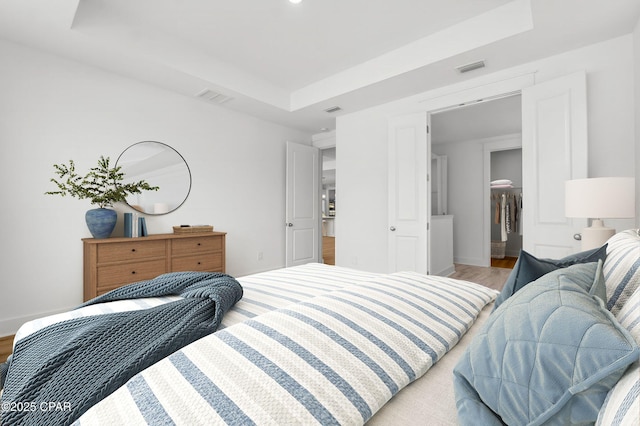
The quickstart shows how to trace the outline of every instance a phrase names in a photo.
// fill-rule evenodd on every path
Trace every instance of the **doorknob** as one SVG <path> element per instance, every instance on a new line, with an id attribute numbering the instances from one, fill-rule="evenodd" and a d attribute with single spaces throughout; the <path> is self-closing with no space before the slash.
<path id="1" fill-rule="evenodd" d="M 291 227 L 293 227 L 293 223 L 286 223 L 286 226 Z"/>
<path id="2" fill-rule="evenodd" d="M 395 226 L 391 226 L 390 229 L 390 231 L 395 231 L 396 230 Z"/>

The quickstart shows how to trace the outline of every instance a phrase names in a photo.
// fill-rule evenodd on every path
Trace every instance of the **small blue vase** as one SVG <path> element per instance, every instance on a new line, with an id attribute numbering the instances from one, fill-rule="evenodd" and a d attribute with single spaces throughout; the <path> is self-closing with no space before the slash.
<path id="1" fill-rule="evenodd" d="M 114 210 L 102 208 L 88 210 L 85 215 L 85 219 L 90 232 L 94 238 L 99 239 L 108 238 L 114 230 L 117 220 L 117 212 Z"/>

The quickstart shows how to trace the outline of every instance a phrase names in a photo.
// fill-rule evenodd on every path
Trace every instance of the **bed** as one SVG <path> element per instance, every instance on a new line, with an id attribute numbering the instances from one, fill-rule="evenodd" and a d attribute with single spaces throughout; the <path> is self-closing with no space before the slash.
<path id="1" fill-rule="evenodd" d="M 457 414 L 463 399 L 454 385 L 454 372 L 469 356 L 469 352 L 486 334 L 485 325 L 508 309 L 511 297 L 492 313 L 498 292 L 474 283 L 408 272 L 375 274 L 317 263 L 238 278 L 245 294 L 224 317 L 218 331 L 188 345 L 135 375 L 124 385 L 73 420 L 78 425 L 105 424 L 365 424 L 375 425 L 418 424 L 442 425 L 471 424 Z M 609 243 L 605 263 L 600 265 L 616 321 L 626 330 L 624 335 L 640 341 L 640 321 L 636 315 L 640 308 L 640 239 L 634 229 L 617 234 Z M 600 424 L 638 424 L 640 384 L 638 363 L 628 362 L 607 389 L 599 388 L 603 396 L 597 411 Z M 16 342 L 49 325 L 71 317 L 141 309 L 171 302 L 175 296 L 105 303 L 26 323 L 16 334 Z M 628 351 L 625 359 L 637 357 L 637 344 Z M 52 413 L 38 413 L 45 419 Z M 528 290 L 518 290 L 523 296 Z"/>
<path id="2" fill-rule="evenodd" d="M 238 336 L 229 334 L 249 322 L 266 321 L 272 330 L 282 323 L 281 338 L 303 339 L 303 345 L 316 351 L 315 362 L 323 365 L 323 377 L 329 376 L 328 369 L 338 376 L 351 374 L 339 370 L 353 362 L 348 359 L 367 340 L 377 338 L 378 330 L 388 319 L 378 313 L 388 311 L 398 329 L 387 330 L 389 342 L 377 341 L 387 352 L 395 354 L 396 359 L 378 352 L 368 365 L 356 359 L 372 377 L 364 384 L 351 385 L 346 381 L 334 382 L 313 391 L 307 397 L 323 396 L 326 387 L 365 386 L 356 393 L 365 395 L 355 402 L 346 397 L 329 395 L 329 399 L 339 398 L 339 405 L 323 412 L 338 411 L 328 416 L 343 424 L 360 424 L 370 419 L 386 401 L 408 384 L 421 376 L 450 349 L 455 347 L 459 340 L 472 326 L 481 310 L 488 310 L 497 293 L 493 290 L 471 283 L 439 277 L 431 277 L 413 273 L 375 274 L 320 264 L 310 264 L 297 267 L 272 271 L 239 278 L 244 290 L 244 296 L 224 317 L 218 332 L 211 336 L 212 342 L 200 341 L 185 348 L 166 362 L 171 364 L 184 355 L 184 362 L 200 357 L 218 360 L 231 350 L 227 340 Z M 72 317 L 147 308 L 172 301 L 177 297 L 161 297 L 111 302 L 87 307 L 27 323 L 16 333 L 16 341 L 26 338 L 37 330 Z M 201 412 L 204 408 L 193 409 L 194 396 L 183 389 L 171 398 L 175 403 L 180 395 L 189 395 L 176 416 L 178 424 L 210 423 L 216 416 L 212 411 L 198 421 L 188 416 Z M 320 323 L 327 324 L 332 314 L 308 307 L 311 300 L 316 307 L 330 308 L 340 303 L 340 315 L 349 313 L 351 319 L 342 317 L 329 327 L 356 341 L 356 345 L 349 346 L 349 342 L 327 337 L 331 330 L 317 331 Z M 103 405 L 110 416 L 120 413 L 115 422 L 132 424 L 132 412 L 139 411 L 136 403 L 125 409 L 118 393 Z M 280 419 L 272 413 L 258 416 L 258 423 L 292 421 L 293 416 L 303 416 L 296 423 L 308 423 L 307 408 L 300 406 L 293 414 L 278 408 Z M 199 369 L 219 380 L 230 380 L 227 373 L 251 367 L 252 361 L 241 367 L 220 368 L 218 363 Z M 100 419 L 102 407 L 97 407 L 80 420 L 80 424 L 114 423 L 114 419 Z M 280 352 L 269 347 L 271 342 L 251 343 L 260 353 L 273 350 L 272 358 Z M 252 398 L 271 393 L 258 390 L 238 412 L 251 411 Z M 331 345 L 342 354 L 336 359 L 329 357 Z M 322 334 L 324 339 L 319 347 L 312 333 Z M 237 365 L 243 357 L 234 351 L 234 359 L 228 361 Z M 220 353 L 220 336 L 227 338 L 225 349 Z M 148 418 L 139 417 L 139 423 L 157 424 Z M 257 329 L 244 326 L 238 333 L 246 333 Z M 114 400 L 120 411 L 115 411 L 107 406 Z M 375 327 L 364 331 L 370 321 L 379 322 Z M 334 403 L 324 401 L 311 411 Z M 402 358 L 419 360 L 410 366 Z M 243 337 L 245 343 L 261 336 Z M 310 372 L 318 367 L 304 362 Z M 351 323 L 363 315 L 360 326 Z M 302 328 L 306 321 L 315 325 L 306 329 Z M 131 390 L 123 386 L 123 392 L 131 396 Z M 223 387 L 216 383 L 208 383 L 211 388 Z M 275 384 L 286 391 L 287 384 Z M 314 376 L 314 381 L 328 379 Z M 329 423 L 321 416 L 319 423 Z M 346 403 L 351 409 L 339 408 Z M 398 377 L 386 375 L 389 370 Z M 361 337 L 363 333 L 369 333 L 368 338 Z M 377 391 L 367 393 L 368 387 Z M 293 407 L 293 399 L 286 404 Z M 446 315 L 446 321 L 437 318 Z M 360 359 L 370 356 L 362 353 Z M 233 396 L 239 402 L 242 396 Z M 226 420 L 233 424 L 241 421 Z M 158 371 L 166 371 L 162 365 Z M 299 307 L 300 312 L 291 312 Z M 391 288 L 396 294 L 389 294 Z M 298 323 L 298 330 L 292 323 Z"/>

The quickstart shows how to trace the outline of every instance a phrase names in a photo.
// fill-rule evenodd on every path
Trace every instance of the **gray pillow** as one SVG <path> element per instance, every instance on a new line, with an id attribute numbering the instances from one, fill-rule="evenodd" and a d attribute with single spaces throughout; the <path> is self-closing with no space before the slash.
<path id="1" fill-rule="evenodd" d="M 574 264 L 596 262 L 599 260 L 605 261 L 607 254 L 607 244 L 598 248 L 577 253 L 561 259 L 540 259 L 523 250 L 521 250 L 516 263 L 512 271 L 506 281 L 501 292 L 496 299 L 493 310 L 494 311 L 506 300 L 527 284 L 536 280 L 546 274 L 555 270 L 568 267 Z M 603 287 L 602 292 L 598 294 L 606 303 L 605 287 Z"/>
<path id="2" fill-rule="evenodd" d="M 638 359 L 640 351 L 634 339 L 606 308 L 603 301 L 584 290 L 601 284 L 596 281 L 603 281 L 601 262 L 576 265 L 554 271 L 529 284 L 506 301 L 490 316 L 483 330 L 471 343 L 454 369 L 454 385 L 460 425 L 492 424 L 537 425 L 544 423 L 563 425 L 594 423 L 608 392 L 615 384 L 629 365 Z"/>

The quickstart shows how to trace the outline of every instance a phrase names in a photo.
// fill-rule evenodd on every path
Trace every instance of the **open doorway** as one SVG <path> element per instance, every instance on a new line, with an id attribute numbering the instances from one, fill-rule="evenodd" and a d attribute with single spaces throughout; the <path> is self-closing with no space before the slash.
<path id="1" fill-rule="evenodd" d="M 321 254 L 321 262 L 328 264 L 335 265 L 335 246 L 337 211 L 336 170 L 336 136 L 335 129 L 312 135 L 312 145 L 320 150 L 321 168 L 320 208 L 321 226 L 320 238 Z"/>
<path id="2" fill-rule="evenodd" d="M 330 148 L 322 149 L 322 159 L 323 163 L 322 170 L 322 189 L 321 193 L 322 225 L 322 251 L 323 263 L 333 265 L 335 265 L 335 225 L 337 209 L 336 184 L 336 146 Z"/>
<path id="3" fill-rule="evenodd" d="M 478 266 L 491 266 L 491 229 L 495 211 L 491 210 L 491 194 L 490 183 L 492 179 L 491 166 L 492 168 L 491 153 L 521 147 L 522 141 L 522 116 L 521 97 L 518 92 L 509 96 L 462 105 L 431 113 L 431 152 L 440 156 L 446 156 L 448 163 L 447 187 L 448 213 L 453 216 L 453 250 L 455 263 Z M 515 184 L 521 186 L 521 179 Z"/>
<path id="4" fill-rule="evenodd" d="M 489 214 L 491 246 L 491 267 L 513 268 L 523 246 L 522 219 L 523 205 L 522 182 L 522 148 L 517 148 L 490 151 L 490 192 L 491 201 Z"/>

